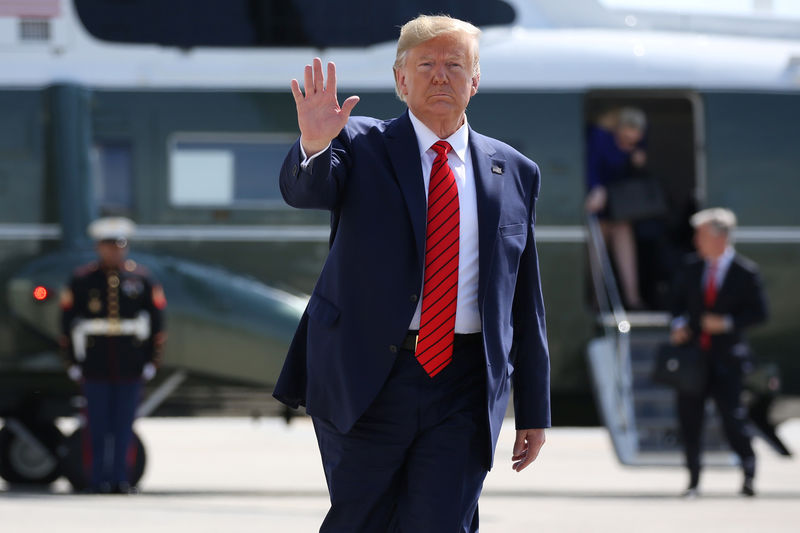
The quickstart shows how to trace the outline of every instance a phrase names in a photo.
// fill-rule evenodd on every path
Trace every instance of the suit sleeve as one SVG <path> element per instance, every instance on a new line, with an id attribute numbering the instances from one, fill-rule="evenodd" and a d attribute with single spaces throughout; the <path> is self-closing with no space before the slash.
<path id="1" fill-rule="evenodd" d="M 279 184 L 282 195 L 287 204 L 293 207 L 302 208 L 335 210 L 340 203 L 344 189 L 350 160 L 348 148 L 350 144 L 346 127 L 326 150 L 313 159 L 305 169 L 301 164 L 303 158 L 299 139 L 295 142 L 285 159 L 280 172 Z"/>
<path id="2" fill-rule="evenodd" d="M 675 318 L 686 315 L 688 308 L 687 298 L 688 292 L 688 283 L 687 279 L 689 271 L 688 264 L 684 264 L 677 272 L 673 278 L 669 293 L 669 311 L 673 318 Z"/>
<path id="3" fill-rule="evenodd" d="M 741 293 L 742 295 L 742 301 L 735 312 L 731 314 L 734 332 L 740 333 L 745 329 L 752 326 L 766 321 L 768 315 L 768 311 L 765 292 L 763 288 L 761 277 L 757 269 L 753 268 L 752 270 L 747 270 L 746 285 Z"/>
<path id="4" fill-rule="evenodd" d="M 606 185 L 601 171 L 602 161 L 602 156 L 600 148 L 598 147 L 597 136 L 594 131 L 590 131 L 587 142 L 586 163 L 586 173 L 587 191 L 591 191 L 594 187 Z"/>
<path id="5" fill-rule="evenodd" d="M 517 429 L 547 428 L 551 426 L 550 393 L 550 365 L 546 332 L 545 315 L 537 253 L 535 242 L 535 206 L 538 195 L 540 178 L 538 168 L 534 166 L 534 185 L 532 189 L 529 210 L 529 220 L 526 246 L 521 257 L 513 305 L 514 337 L 512 350 L 515 368 L 513 375 L 515 422 Z"/>

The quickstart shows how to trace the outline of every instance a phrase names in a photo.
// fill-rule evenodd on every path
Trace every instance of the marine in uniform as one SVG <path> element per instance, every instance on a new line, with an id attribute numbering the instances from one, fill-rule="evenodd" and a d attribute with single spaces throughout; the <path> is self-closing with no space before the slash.
<path id="1" fill-rule="evenodd" d="M 145 268 L 128 258 L 128 240 L 135 231 L 135 224 L 128 219 L 115 217 L 95 220 L 88 228 L 89 234 L 96 242 L 98 260 L 77 269 L 61 297 L 62 319 L 61 345 L 67 358 L 69 377 L 82 385 L 87 404 L 88 444 L 91 448 L 92 467 L 89 486 L 91 491 L 124 493 L 132 490 L 127 477 L 126 455 L 133 437 L 132 427 L 143 381 L 153 379 L 165 339 L 163 327 L 163 311 L 166 306 L 164 291 Z"/>

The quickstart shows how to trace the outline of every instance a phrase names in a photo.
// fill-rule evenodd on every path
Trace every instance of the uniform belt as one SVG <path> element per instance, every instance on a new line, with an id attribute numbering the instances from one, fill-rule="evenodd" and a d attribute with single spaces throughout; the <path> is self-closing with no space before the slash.
<path id="1" fill-rule="evenodd" d="M 480 343 L 482 339 L 482 335 L 480 331 L 475 333 L 463 334 L 456 333 L 454 336 L 454 346 L 459 346 L 471 343 Z M 419 334 L 418 330 L 409 330 L 400 347 L 404 350 L 415 352 Z"/>
<path id="2" fill-rule="evenodd" d="M 141 341 L 147 340 L 150 336 L 150 317 L 148 312 L 142 310 L 134 319 L 114 319 L 104 318 L 82 319 L 75 322 L 71 333 L 74 355 L 79 362 L 84 360 L 86 356 L 86 342 L 89 336 L 134 336 Z"/>

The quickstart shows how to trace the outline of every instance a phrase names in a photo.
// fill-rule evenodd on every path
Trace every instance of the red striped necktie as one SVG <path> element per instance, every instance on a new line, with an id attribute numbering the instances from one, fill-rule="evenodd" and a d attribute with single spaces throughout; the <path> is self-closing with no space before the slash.
<path id="1" fill-rule="evenodd" d="M 425 264 L 425 271 L 419 336 L 415 356 L 432 379 L 452 361 L 455 322 L 457 305 L 459 244 L 459 206 L 458 191 L 454 174 L 448 163 L 448 153 L 452 148 L 448 142 L 438 141 L 431 148 L 437 153 L 431 171 L 428 196 Z"/>
<path id="2" fill-rule="evenodd" d="M 713 261 L 709 265 L 707 272 L 706 286 L 704 293 L 704 305 L 707 310 L 711 310 L 716 300 L 717 293 L 716 278 L 717 262 Z M 706 332 L 701 332 L 700 341 L 701 348 L 705 351 L 710 350 L 711 344 L 711 335 Z"/>

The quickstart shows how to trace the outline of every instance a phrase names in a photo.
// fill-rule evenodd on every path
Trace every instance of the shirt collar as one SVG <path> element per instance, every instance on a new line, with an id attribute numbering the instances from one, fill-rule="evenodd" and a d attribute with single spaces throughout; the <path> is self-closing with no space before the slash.
<path id="1" fill-rule="evenodd" d="M 735 255 L 735 251 L 732 246 L 727 246 L 725 250 L 721 256 L 715 261 L 716 269 L 719 272 L 723 272 L 727 270 Z M 707 265 L 711 266 L 711 261 L 707 261 Z"/>
<path id="2" fill-rule="evenodd" d="M 445 140 L 452 146 L 452 152 L 458 156 L 462 163 L 466 163 L 466 154 L 468 146 L 469 129 L 466 117 L 464 123 L 459 129 L 446 139 L 441 139 L 411 112 L 409 108 L 409 114 L 418 142 L 419 149 L 421 155 L 426 153 L 434 143 L 440 140 Z"/>

